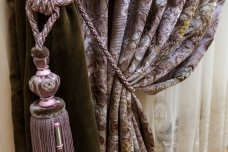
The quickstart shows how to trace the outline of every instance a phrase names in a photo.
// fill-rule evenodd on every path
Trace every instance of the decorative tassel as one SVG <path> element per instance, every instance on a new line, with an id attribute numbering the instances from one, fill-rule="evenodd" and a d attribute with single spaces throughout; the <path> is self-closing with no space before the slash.
<path id="1" fill-rule="evenodd" d="M 60 84 L 60 80 L 59 76 L 51 72 L 48 65 L 49 61 L 49 52 L 47 48 L 43 47 L 43 49 L 41 50 L 35 47 L 31 51 L 32 53 L 33 61 L 37 68 L 36 74 L 30 79 L 29 84 L 30 90 L 39 96 L 40 100 L 33 102 L 30 107 L 30 111 L 32 115 L 31 117 L 30 126 L 32 142 L 33 152 L 60 152 L 64 150 L 64 152 L 74 152 L 73 142 L 71 132 L 69 121 L 69 117 L 67 112 L 65 108 L 65 104 L 62 99 L 54 96 L 57 91 Z"/>

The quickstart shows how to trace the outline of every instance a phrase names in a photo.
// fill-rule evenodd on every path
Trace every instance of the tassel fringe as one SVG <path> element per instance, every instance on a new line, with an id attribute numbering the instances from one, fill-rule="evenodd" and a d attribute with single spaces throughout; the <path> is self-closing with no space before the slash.
<path id="1" fill-rule="evenodd" d="M 64 152 L 74 152 L 73 140 L 72 139 L 71 130 L 69 122 L 69 117 L 67 111 L 64 109 L 59 115 L 52 118 L 37 118 L 33 116 L 31 116 L 30 127 L 31 131 L 32 143 L 33 152 L 56 152 L 56 148 L 55 129 L 55 123 L 58 122 L 60 123 L 61 127 L 62 137 Z"/>

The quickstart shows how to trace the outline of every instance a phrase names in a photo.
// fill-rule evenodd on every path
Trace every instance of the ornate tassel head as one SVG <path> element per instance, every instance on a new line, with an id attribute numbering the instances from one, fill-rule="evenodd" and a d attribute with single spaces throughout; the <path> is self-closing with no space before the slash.
<path id="1" fill-rule="evenodd" d="M 31 54 L 33 58 L 33 61 L 37 68 L 37 70 L 36 75 L 35 75 L 30 79 L 29 84 L 30 90 L 41 98 L 40 99 L 39 105 L 42 107 L 49 107 L 54 105 L 56 101 L 55 100 L 54 95 L 57 91 L 60 85 L 60 80 L 59 76 L 54 73 L 51 72 L 48 65 L 49 61 L 49 50 L 45 47 L 41 50 L 35 47 L 33 47 L 31 52 L 33 52 Z"/>

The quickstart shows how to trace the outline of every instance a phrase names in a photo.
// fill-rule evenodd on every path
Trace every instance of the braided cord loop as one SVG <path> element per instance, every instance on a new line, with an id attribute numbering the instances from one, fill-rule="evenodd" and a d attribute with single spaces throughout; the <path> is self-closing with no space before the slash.
<path id="1" fill-rule="evenodd" d="M 73 0 L 27 0 L 26 3 L 26 8 L 25 6 L 26 14 L 27 16 L 32 30 L 36 45 L 37 48 L 42 49 L 45 41 L 53 26 L 57 19 L 59 18 L 60 14 L 60 6 L 64 6 L 69 4 L 73 2 Z M 34 17 L 33 12 L 37 12 L 42 13 L 46 15 L 51 15 L 44 26 L 42 31 L 41 32 L 39 31 L 37 23 Z"/>
<path id="2" fill-rule="evenodd" d="M 37 48 L 41 50 L 42 49 L 47 36 L 50 32 L 54 24 L 59 17 L 60 15 L 60 6 L 64 6 L 69 4 L 73 2 L 74 0 L 27 0 L 26 3 L 26 14 L 28 18 L 33 34 Z M 77 3 L 80 13 L 86 24 L 89 28 L 102 52 L 110 63 L 112 67 L 121 81 L 129 91 L 134 92 L 135 88 L 129 83 L 127 79 L 117 65 L 117 64 L 110 53 L 105 46 L 100 37 L 91 20 L 87 14 L 85 10 L 81 1 L 82 0 L 75 0 L 76 4 Z M 33 12 L 37 12 L 42 13 L 46 15 L 50 15 L 50 16 L 41 32 L 39 31 L 37 23 L 34 17 Z"/>

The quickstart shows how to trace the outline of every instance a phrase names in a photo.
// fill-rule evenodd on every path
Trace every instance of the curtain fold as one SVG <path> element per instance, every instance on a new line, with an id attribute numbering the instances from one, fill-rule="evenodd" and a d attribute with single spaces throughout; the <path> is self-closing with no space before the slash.
<path id="1" fill-rule="evenodd" d="M 217 35 L 214 41 L 210 47 L 204 58 L 190 78 L 182 83 L 161 92 L 153 96 L 147 96 L 141 92 L 138 92 L 138 95 L 141 100 L 144 109 L 154 133 L 156 149 L 157 152 L 183 152 L 181 151 L 190 152 L 223 152 L 227 150 L 228 140 L 228 133 L 227 128 L 228 124 L 227 101 L 227 75 L 228 68 L 227 55 L 227 43 L 226 45 L 228 31 L 224 28 L 227 27 L 227 21 L 225 17 L 228 9 L 224 9 L 221 25 L 219 26 Z M 227 8 L 227 3 L 225 7 Z"/>
<path id="2" fill-rule="evenodd" d="M 189 79 L 179 85 L 170 88 L 161 92 L 154 96 L 147 96 L 141 92 L 137 93 L 142 102 L 143 107 L 148 118 L 151 126 L 153 129 L 155 139 L 156 151 L 161 152 L 183 152 L 181 151 L 190 152 L 223 152 L 227 150 L 228 141 L 227 122 L 227 70 L 228 66 L 226 56 L 227 58 L 227 30 L 224 28 L 228 25 L 224 15 L 227 13 L 227 5 L 226 3 L 221 21 L 222 24 L 219 26 L 217 35 L 214 42 L 209 49 L 203 60 L 196 69 L 196 70 Z"/>
<path id="3" fill-rule="evenodd" d="M 119 0 L 113 1 L 109 0 L 101 0 L 99 1 L 85 1 L 84 6 L 94 25 L 100 35 L 102 40 L 121 70 L 133 87 L 146 93 L 153 95 L 186 79 L 193 71 L 207 50 L 213 40 L 219 17 L 224 1 L 222 0 L 174 0 L 170 1 L 164 0 Z M 99 50 L 99 46 L 82 19 L 82 27 L 84 34 L 84 42 L 86 50 L 88 70 L 95 104 L 95 110 L 100 142 L 102 151 L 108 151 L 112 152 L 119 151 L 154 151 L 154 141 L 152 132 L 150 128 L 139 99 L 124 86 L 110 65 Z"/>
<path id="4" fill-rule="evenodd" d="M 85 57 L 83 41 L 81 33 L 80 23 L 76 6 L 73 4 L 61 8 L 61 14 L 45 44 L 49 49 L 51 53 L 50 58 L 50 68 L 61 77 L 61 86 L 56 96 L 58 96 L 64 99 L 66 103 L 66 107 L 69 114 L 75 150 L 82 152 L 99 152 L 99 142 L 93 107 L 92 98 L 90 90 L 89 82 Z M 34 45 L 34 39 L 32 35 L 31 29 L 25 15 L 25 1 L 19 0 L 8 0 L 11 7 L 12 14 L 10 18 L 9 28 L 10 34 L 10 76 L 12 96 L 12 110 L 14 134 L 15 152 L 32 152 L 31 146 L 30 129 L 29 125 L 30 117 L 29 106 L 37 98 L 33 93 L 29 91 L 28 84 L 30 78 L 35 72 L 35 67 L 33 64 L 30 52 L 31 49 Z M 36 15 L 40 27 L 41 29 L 47 18 L 41 15 Z"/>

